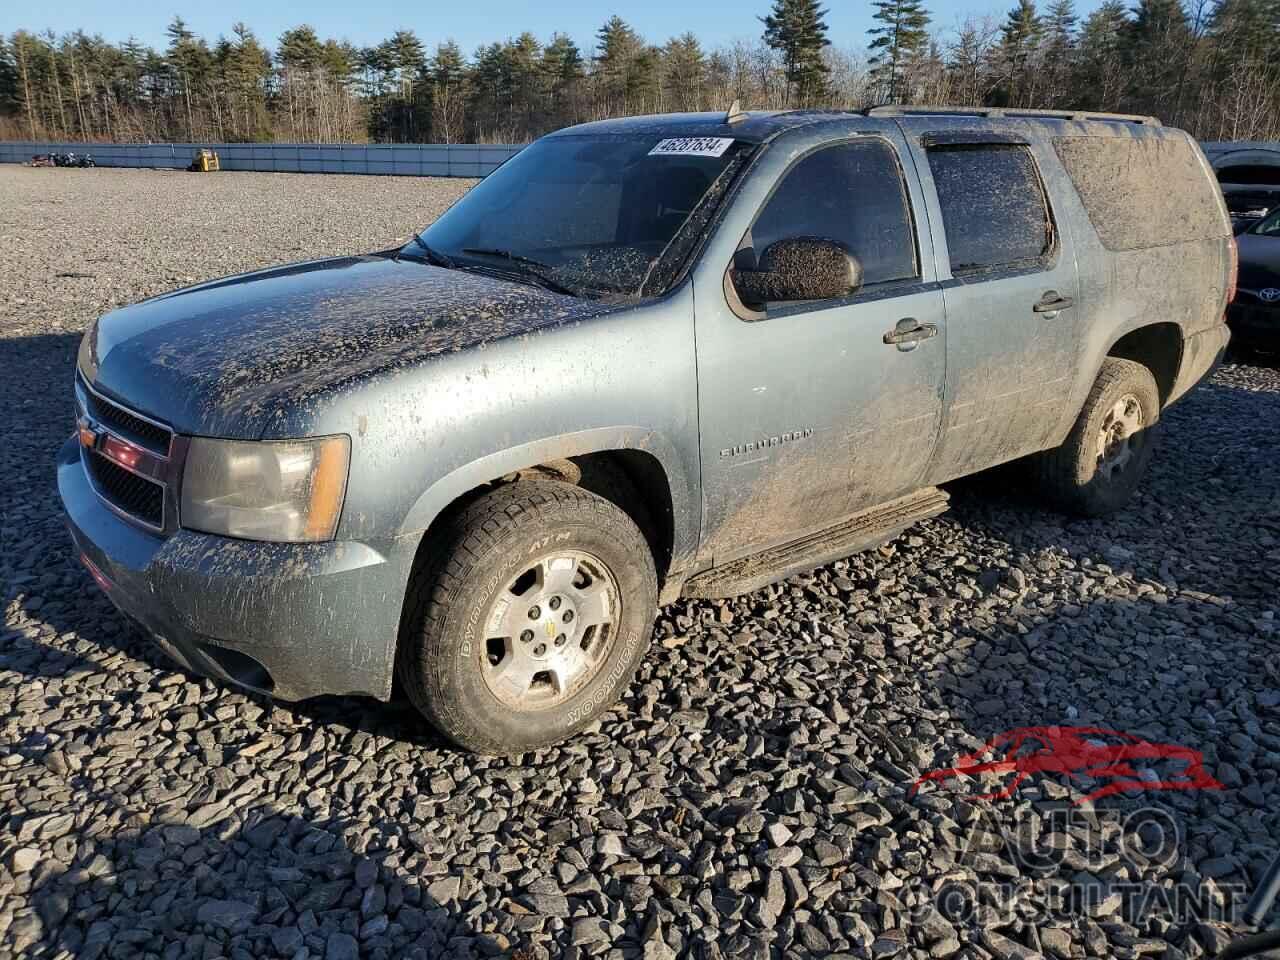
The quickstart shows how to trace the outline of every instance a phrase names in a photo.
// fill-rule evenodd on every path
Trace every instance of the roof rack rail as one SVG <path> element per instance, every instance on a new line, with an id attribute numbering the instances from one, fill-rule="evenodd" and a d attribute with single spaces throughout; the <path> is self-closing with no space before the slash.
<path id="1" fill-rule="evenodd" d="M 1161 126 L 1161 120 L 1152 116 L 1086 111 L 1078 111 L 1020 108 L 957 107 L 947 106 L 909 106 L 886 105 L 868 108 L 865 112 L 867 116 L 882 117 L 933 115 L 1020 119 L 1063 119 L 1083 121 L 1092 120 L 1125 122 L 1151 126 Z"/>

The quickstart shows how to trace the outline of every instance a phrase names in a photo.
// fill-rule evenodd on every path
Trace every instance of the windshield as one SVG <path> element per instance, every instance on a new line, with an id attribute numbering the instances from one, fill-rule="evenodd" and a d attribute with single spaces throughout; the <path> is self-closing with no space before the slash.
<path id="1" fill-rule="evenodd" d="M 525 276 L 578 295 L 660 293 L 649 280 L 658 272 L 670 283 L 675 271 L 654 271 L 660 259 L 669 260 L 683 245 L 672 243 L 696 209 L 700 215 L 687 233 L 699 232 L 707 208 L 717 203 L 732 175 L 735 157 L 744 156 L 742 145 L 728 139 L 707 138 L 665 139 L 654 136 L 566 136 L 545 138 L 526 148 L 471 190 L 420 236 L 434 256 L 464 268 L 489 268 Z"/>
<path id="2" fill-rule="evenodd" d="M 1251 233 L 1263 235 L 1280 237 L 1280 207 L 1272 212 L 1270 216 L 1256 224 L 1250 231 Z"/>

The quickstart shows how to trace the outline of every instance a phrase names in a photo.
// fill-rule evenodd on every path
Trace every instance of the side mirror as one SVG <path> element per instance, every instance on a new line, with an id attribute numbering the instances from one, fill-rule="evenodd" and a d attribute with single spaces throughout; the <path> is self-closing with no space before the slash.
<path id="1" fill-rule="evenodd" d="M 847 296 L 861 285 L 863 276 L 860 262 L 836 242 L 818 237 L 799 237 L 776 241 L 765 250 L 759 261 L 760 270 L 731 270 L 731 277 L 738 294 L 744 302 L 758 304 L 771 302 L 821 300 Z"/>

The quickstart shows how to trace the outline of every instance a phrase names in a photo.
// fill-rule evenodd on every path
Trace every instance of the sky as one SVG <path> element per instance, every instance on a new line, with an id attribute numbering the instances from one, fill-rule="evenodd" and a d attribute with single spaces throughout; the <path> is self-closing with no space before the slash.
<path id="1" fill-rule="evenodd" d="M 164 28 L 178 12 L 196 33 L 212 41 L 243 20 L 262 41 L 273 47 L 282 31 L 305 22 L 314 26 L 322 38 L 346 39 L 361 47 L 378 42 L 402 27 L 414 30 L 430 52 L 441 39 L 454 38 L 469 56 L 479 44 L 503 40 L 529 29 L 543 41 L 558 29 L 574 38 L 585 53 L 593 47 L 595 30 L 615 12 L 654 44 L 691 29 L 708 48 L 760 36 L 759 17 L 767 12 L 772 0 L 612 0 L 612 5 L 601 5 L 590 0 L 546 0 L 535 5 L 523 0 L 487 0 L 482 4 L 393 2 L 389 0 L 311 0 L 304 5 L 268 0 L 221 0 L 217 3 L 179 4 L 171 0 L 65 0 L 32 6 L 13 0 L 6 13 L 0 13 L 0 34 L 19 29 L 62 33 L 80 29 L 118 43 L 132 36 L 159 49 L 165 46 Z M 845 50 L 865 47 L 872 11 L 871 0 L 828 0 L 829 36 L 834 46 Z M 990 14 L 1002 18 L 1015 0 L 926 0 L 937 28 L 952 28 L 967 14 Z M 1096 0 L 1076 0 L 1082 16 L 1098 5 Z"/>

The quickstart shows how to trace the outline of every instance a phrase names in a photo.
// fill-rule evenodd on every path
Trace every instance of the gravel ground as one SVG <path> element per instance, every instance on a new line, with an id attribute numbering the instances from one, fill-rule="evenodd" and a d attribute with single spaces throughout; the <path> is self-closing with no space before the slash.
<path id="1" fill-rule="evenodd" d="M 652 650 L 632 690 L 605 722 L 567 745 L 517 762 L 471 758 L 442 746 L 405 706 L 335 698 L 290 707 L 244 696 L 178 672 L 102 597 L 70 556 L 52 482 L 52 454 L 71 426 L 69 389 L 79 331 L 104 309 L 193 281 L 286 260 L 379 248 L 432 218 L 467 184 L 442 180 L 101 170 L 36 170 L 0 166 L 0 402 L 10 413 L 0 449 L 0 560 L 6 617 L 0 639 L 0 956 L 9 957 L 629 957 L 1202 957 L 1220 946 L 1223 928 L 1177 908 L 1179 892 L 1196 894 L 1203 910 L 1253 884 L 1280 836 L 1280 578 L 1280 370 L 1231 364 L 1167 415 L 1163 451 L 1133 509 L 1109 521 L 1067 522 L 1024 499 L 1008 475 L 956 484 L 953 510 L 881 548 L 730 602 L 681 602 L 661 611 Z M 1219 791 L 1132 790 L 1063 815 L 1061 802 L 1083 798 L 1106 781 L 1031 776 L 1006 801 L 975 800 L 1009 780 L 951 779 L 910 792 L 912 781 L 1010 727 L 1094 724 L 1200 750 Z M 1129 894 L 1163 890 L 1154 905 Z"/>

